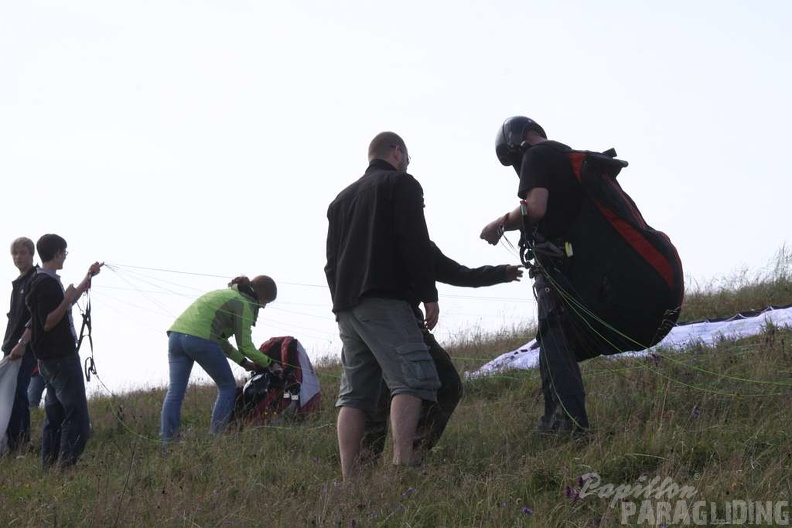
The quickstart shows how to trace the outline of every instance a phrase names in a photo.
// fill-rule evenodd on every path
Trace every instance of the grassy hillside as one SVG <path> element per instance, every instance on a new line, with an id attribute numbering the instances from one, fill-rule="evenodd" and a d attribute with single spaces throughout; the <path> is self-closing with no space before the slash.
<path id="1" fill-rule="evenodd" d="M 762 309 L 770 305 L 780 306 L 792 303 L 792 249 L 783 246 L 778 252 L 772 263 L 762 270 L 754 272 L 744 269 L 730 277 L 704 284 L 688 284 L 686 296 L 679 322 L 727 317 L 741 311 Z"/>
<path id="2" fill-rule="evenodd" d="M 212 386 L 191 386 L 183 410 L 184 441 L 165 454 L 156 440 L 163 387 L 90 401 L 94 432 L 79 466 L 65 473 L 42 474 L 35 452 L 21 458 L 0 458 L 0 526 L 110 527 L 167 526 L 191 527 L 260 526 L 543 526 L 607 527 L 620 525 L 623 508 L 632 505 L 603 493 L 580 497 L 593 488 L 583 475 L 596 472 L 602 485 L 625 486 L 666 479 L 695 492 L 695 500 L 723 504 L 730 501 L 790 501 L 792 397 L 790 331 L 768 326 L 760 336 L 735 342 L 725 341 L 712 348 L 696 347 L 684 353 L 663 353 L 647 358 L 595 359 L 582 364 L 590 415 L 597 432 L 585 441 L 540 437 L 532 433 L 542 408 L 538 373 L 524 370 L 466 382 L 466 394 L 442 441 L 421 468 L 397 470 L 383 463 L 354 484 L 340 484 L 333 406 L 341 367 L 328 360 L 316 366 L 324 389 L 323 411 L 313 420 L 283 427 L 252 428 L 211 439 L 207 434 L 209 413 L 216 392 Z M 688 296 L 683 317 L 688 320 L 726 315 L 739 310 L 792 302 L 792 286 L 784 268 L 766 276 L 701 288 Z M 532 338 L 529 328 L 447 346 L 461 370 L 471 370 Z M 627 525 L 674 525 L 656 517 L 640 519 L 628 516 Z M 40 431 L 42 411 L 34 413 L 34 431 Z M 649 499 L 652 508 L 665 500 Z"/>

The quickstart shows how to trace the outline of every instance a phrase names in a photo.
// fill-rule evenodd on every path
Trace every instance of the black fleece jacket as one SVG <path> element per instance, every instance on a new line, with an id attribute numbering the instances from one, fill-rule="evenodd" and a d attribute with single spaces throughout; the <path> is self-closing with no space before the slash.
<path id="1" fill-rule="evenodd" d="M 437 292 L 434 281 L 434 252 L 431 246 L 424 214 L 423 190 L 417 180 L 409 174 L 400 172 L 384 160 L 374 159 L 363 176 L 341 192 L 329 206 L 327 216 L 329 224 L 327 237 L 325 274 L 330 290 L 335 313 L 355 307 L 363 297 L 370 296 L 402 299 L 409 302 L 437 302 Z"/>
<path id="2" fill-rule="evenodd" d="M 467 287 L 481 287 L 504 283 L 509 281 L 507 274 L 508 265 L 490 266 L 486 265 L 474 268 L 470 268 L 460 264 L 443 254 L 441 250 L 432 241 L 431 245 L 434 252 L 435 276 L 436 281 L 454 286 Z M 422 323 L 424 314 L 420 309 L 419 301 L 413 300 L 412 307 L 417 319 Z"/>
<path id="3" fill-rule="evenodd" d="M 39 266 L 34 266 L 25 274 L 12 281 L 12 290 L 10 308 L 8 315 L 8 323 L 2 345 L 2 350 L 4 354 L 9 354 L 23 334 L 27 323 L 29 322 L 31 317 L 30 312 L 25 302 L 25 299 L 29 285 L 36 273 Z"/>

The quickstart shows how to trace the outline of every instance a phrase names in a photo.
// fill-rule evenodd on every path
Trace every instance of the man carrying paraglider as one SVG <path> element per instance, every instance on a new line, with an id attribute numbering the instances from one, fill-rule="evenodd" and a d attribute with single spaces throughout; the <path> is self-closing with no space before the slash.
<path id="1" fill-rule="evenodd" d="M 578 362 L 599 355 L 646 349 L 664 337 L 676 321 L 683 296 L 682 268 L 676 251 L 667 236 L 647 225 L 635 205 L 615 180 L 627 163 L 615 158 L 615 151 L 600 153 L 574 150 L 559 142 L 548 140 L 543 128 L 527 117 L 515 116 L 506 120 L 497 133 L 496 153 L 503 166 L 512 166 L 519 176 L 518 196 L 521 200 L 520 206 L 486 225 L 479 236 L 494 246 L 505 231 L 521 229 L 521 255 L 533 278 L 538 307 L 539 366 L 544 398 L 544 412 L 537 429 L 543 433 L 581 433 L 589 429 L 583 384 Z"/>

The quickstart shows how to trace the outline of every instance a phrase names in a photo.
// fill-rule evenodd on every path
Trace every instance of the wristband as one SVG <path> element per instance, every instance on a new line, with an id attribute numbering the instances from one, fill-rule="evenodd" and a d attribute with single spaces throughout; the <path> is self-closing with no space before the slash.
<path id="1" fill-rule="evenodd" d="M 505 224 L 509 217 L 510 213 L 506 213 L 498 226 L 498 228 L 497 232 L 499 237 L 502 236 L 505 232 Z"/>

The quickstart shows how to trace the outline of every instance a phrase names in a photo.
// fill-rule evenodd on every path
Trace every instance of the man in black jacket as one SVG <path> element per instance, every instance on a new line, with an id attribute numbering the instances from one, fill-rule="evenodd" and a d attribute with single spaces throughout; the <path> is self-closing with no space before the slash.
<path id="1" fill-rule="evenodd" d="M 430 354 L 435 363 L 441 385 L 437 392 L 437 402 L 424 401 L 414 440 L 414 446 L 418 457 L 422 457 L 434 447 L 442 435 L 452 414 L 463 395 L 463 385 L 457 370 L 450 357 L 423 322 L 423 315 L 417 302 L 413 304 L 416 322 L 422 333 Z M 443 254 L 439 247 L 432 243 L 434 253 L 435 277 L 437 282 L 463 287 L 481 287 L 521 280 L 523 269 L 515 265 L 483 266 L 471 269 L 460 264 Z M 363 448 L 364 456 L 372 462 L 378 459 L 384 449 L 390 400 L 390 393 L 383 383 L 379 407 L 367 415 Z"/>
<path id="2" fill-rule="evenodd" d="M 30 410 L 27 393 L 32 373 L 36 365 L 36 361 L 32 349 L 23 337 L 26 325 L 30 320 L 30 313 L 25 303 L 25 297 L 29 284 L 36 273 L 37 268 L 34 263 L 35 248 L 31 239 L 22 236 L 11 243 L 11 253 L 14 264 L 19 271 L 19 276 L 13 281 L 8 322 L 2 345 L 3 355 L 10 355 L 12 360 L 20 359 L 21 363 L 17 378 L 16 390 L 7 430 L 8 446 L 12 451 L 30 443 Z M 16 348 L 15 354 L 11 352 Z"/>
<path id="3" fill-rule="evenodd" d="M 413 465 L 413 440 L 423 401 L 436 401 L 436 392 L 440 385 L 436 369 L 415 319 L 410 303 L 414 301 L 424 304 L 426 327 L 433 329 L 440 315 L 435 285 L 433 254 L 424 215 L 423 191 L 418 181 L 406 172 L 410 159 L 403 139 L 393 132 L 382 132 L 371 141 L 368 152 L 369 166 L 364 175 L 341 192 L 328 207 L 327 263 L 325 271 L 343 346 L 341 388 L 336 406 L 340 408 L 337 427 L 342 473 L 345 480 L 358 475 L 366 413 L 375 409 L 379 400 L 381 379 L 385 380 L 391 395 L 391 422 L 393 434 L 394 465 Z"/>

